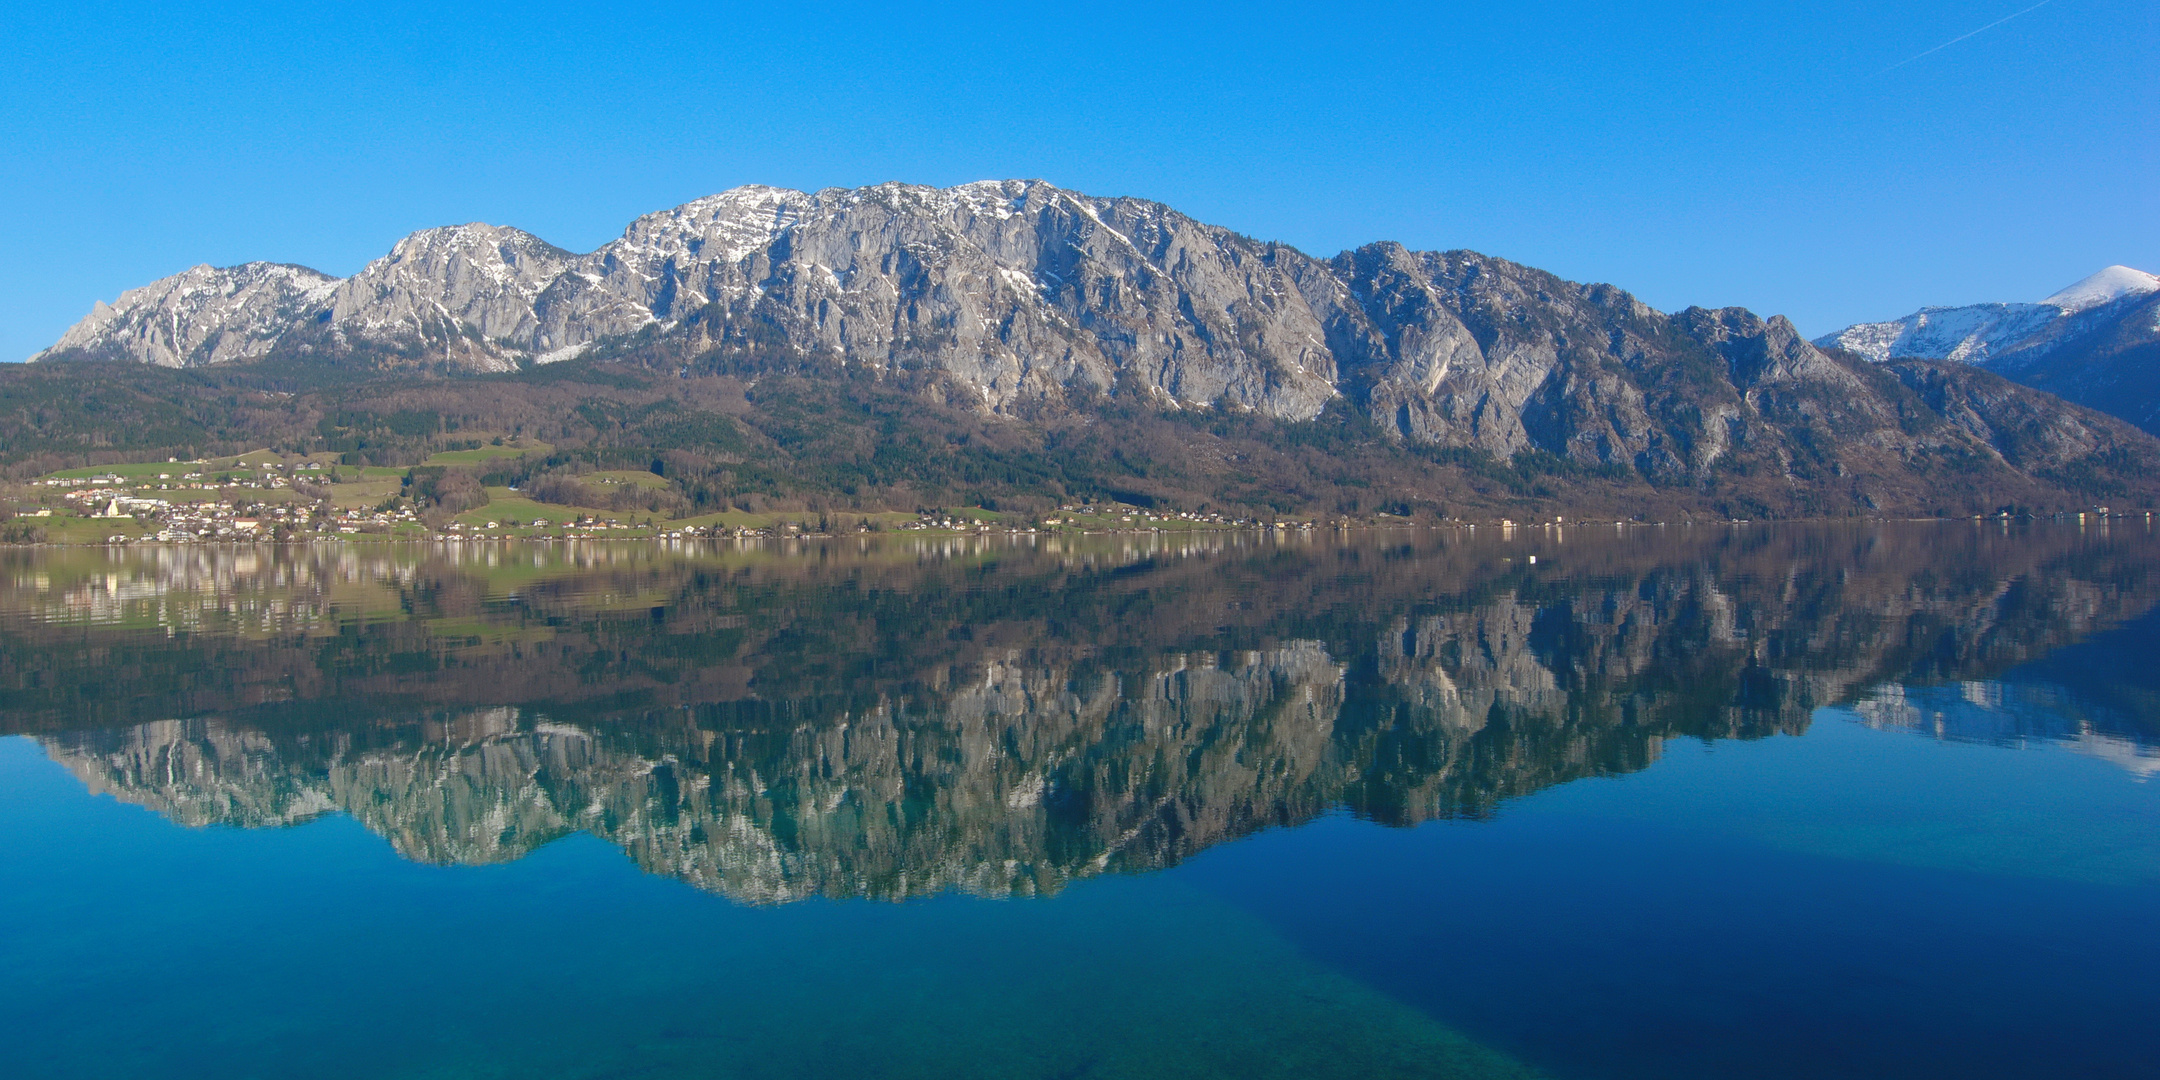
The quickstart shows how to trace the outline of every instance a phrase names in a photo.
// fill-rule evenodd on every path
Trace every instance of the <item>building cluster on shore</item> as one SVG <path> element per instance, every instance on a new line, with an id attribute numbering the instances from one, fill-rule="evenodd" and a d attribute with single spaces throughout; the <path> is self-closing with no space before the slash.
<path id="1" fill-rule="evenodd" d="M 111 522 L 114 528 L 90 539 L 80 527 L 62 528 L 58 542 L 121 544 L 317 542 L 342 538 L 458 542 L 619 538 L 742 540 L 803 538 L 881 532 L 1026 536 L 1063 533 L 1170 534 L 1254 530 L 1279 536 L 1365 527 L 1433 526 L 1471 530 L 1495 526 L 1503 539 L 1523 530 L 1553 535 L 1584 527 L 1664 528 L 1663 521 L 1581 520 L 1555 514 L 1520 522 L 1507 517 L 1477 521 L 1376 512 L 1363 516 L 1322 515 L 1316 519 L 1248 517 L 1088 500 L 1066 503 L 1046 512 L 952 508 L 919 510 L 912 519 L 889 513 L 818 512 L 799 521 L 763 514 L 746 521 L 731 512 L 706 516 L 695 522 L 657 520 L 529 501 L 513 487 L 450 521 L 447 507 L 428 508 L 433 495 L 414 487 L 413 474 L 387 469 L 353 472 L 318 461 L 255 464 L 237 460 L 221 468 L 201 460 L 102 467 L 29 481 L 32 496 L 13 508 L 11 516 Z M 2082 524 L 2141 517 L 2149 524 L 2152 512 L 2098 507 L 2038 515 L 2001 510 L 1990 517 L 2003 521 L 2039 516 Z M 50 523 L 14 523 L 0 543 L 48 543 Z M 1683 519 L 1678 526 L 1715 523 Z"/>

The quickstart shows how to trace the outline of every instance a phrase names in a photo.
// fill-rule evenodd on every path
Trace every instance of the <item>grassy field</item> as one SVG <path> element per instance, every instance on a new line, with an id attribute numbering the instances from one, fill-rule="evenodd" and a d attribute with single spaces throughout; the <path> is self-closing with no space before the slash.
<path id="1" fill-rule="evenodd" d="M 116 535 L 132 537 L 144 535 L 148 530 L 134 519 L 97 519 L 55 516 L 50 518 L 24 519 L 28 523 L 45 530 L 47 543 L 64 544 L 92 544 L 105 542 L 109 537 Z"/>
<path id="2" fill-rule="evenodd" d="M 610 487 L 625 485 L 649 489 L 663 489 L 669 486 L 665 479 L 648 471 L 640 470 L 601 470 L 579 475 L 576 479 L 587 484 Z"/>
<path id="3" fill-rule="evenodd" d="M 191 473 L 212 474 L 237 470 L 259 470 L 267 467 L 312 462 L 320 464 L 327 470 L 335 466 L 337 455 L 325 451 L 309 455 L 281 455 L 268 450 L 258 450 L 238 455 L 187 461 L 158 461 L 117 464 L 61 470 L 48 474 L 46 478 L 79 479 L 112 476 L 128 479 L 157 479 L 162 473 L 175 478 Z M 390 470 L 401 475 L 405 469 Z"/>
<path id="4" fill-rule="evenodd" d="M 423 464 L 430 466 L 462 466 L 477 465 L 496 458 L 517 458 L 529 453 L 547 453 L 553 448 L 550 444 L 529 440 L 522 440 L 515 443 L 498 446 L 485 446 L 474 449 L 438 452 L 428 457 Z"/>
<path id="5" fill-rule="evenodd" d="M 179 463 L 158 462 L 154 463 L 121 464 L 66 470 L 48 474 L 48 478 L 81 479 L 109 476 L 115 476 L 127 479 L 143 479 L 156 480 L 162 473 L 176 478 L 185 473 L 197 472 L 209 468 L 184 462 Z"/>
<path id="6" fill-rule="evenodd" d="M 470 526 L 479 526 L 493 520 L 501 525 L 527 525 L 536 520 L 545 519 L 556 526 L 588 514 L 602 520 L 612 519 L 627 523 L 633 518 L 630 514 L 594 508 L 573 507 L 540 503 L 521 496 L 507 488 L 493 487 L 485 489 L 489 497 L 488 504 L 458 515 L 454 520 Z"/>
<path id="7" fill-rule="evenodd" d="M 203 468 L 209 470 L 251 468 L 308 462 L 312 461 L 328 466 L 335 463 L 337 455 L 327 452 L 320 452 L 308 455 L 284 455 L 265 449 L 229 457 L 209 459 Z"/>
<path id="8" fill-rule="evenodd" d="M 386 476 L 370 476 L 362 480 L 331 485 L 333 503 L 340 510 L 355 508 L 372 509 L 402 492 L 403 470 L 371 470 L 391 473 Z"/>

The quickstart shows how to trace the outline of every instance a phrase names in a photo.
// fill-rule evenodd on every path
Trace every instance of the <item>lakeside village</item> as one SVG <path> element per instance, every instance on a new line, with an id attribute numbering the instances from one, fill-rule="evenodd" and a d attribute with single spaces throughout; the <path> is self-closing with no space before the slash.
<path id="1" fill-rule="evenodd" d="M 1113 504 L 1074 503 L 1042 514 L 1001 513 L 977 508 L 952 508 L 909 513 L 753 513 L 734 509 L 674 521 L 652 514 L 534 502 L 511 487 L 487 488 L 485 504 L 454 515 L 424 513 L 411 496 L 412 469 L 348 465 L 259 453 L 228 458 L 105 466 L 64 471 L 35 479 L 13 493 L 12 518 L 0 533 L 0 541 L 88 544 L 179 544 L 213 542 L 302 542 L 332 540 L 480 540 L 514 538 L 757 538 L 884 532 L 1186 531 L 1242 528 L 1313 529 L 1308 521 L 1268 521 Z M 584 474 L 579 479 L 599 490 L 657 487 L 665 482 L 652 474 L 625 470 Z"/>
<path id="2" fill-rule="evenodd" d="M 1221 514 L 1152 509 L 1119 503 L 1069 503 L 1049 512 L 1024 514 L 976 508 L 949 508 L 908 513 L 754 512 L 734 508 L 675 520 L 652 513 L 536 502 L 512 487 L 486 487 L 480 504 L 454 514 L 423 507 L 415 496 L 413 468 L 343 465 L 320 456 L 300 458 L 260 451 L 230 458 L 103 466 L 55 472 L 12 489 L 0 527 L 0 543 L 177 544 L 216 542 L 274 542 L 616 538 L 759 538 L 911 531 L 948 533 L 1169 532 L 1246 529 L 1308 533 L 1315 529 L 1412 523 L 1382 514 L 1363 521 L 1232 518 Z M 665 480 L 648 472 L 616 470 L 580 474 L 585 490 L 610 494 L 615 505 L 637 505 L 639 494 L 666 488 Z M 1488 523 L 1502 530 L 1660 525 L 1664 523 L 1570 520 L 1556 515 L 1520 524 L 1504 517 Z M 439 453 L 420 467 L 479 465 L 482 451 Z M 2130 517 L 2152 521 L 2148 510 L 2121 514 L 2102 506 L 2070 516 L 2080 523 Z M 1474 530 L 1476 523 L 1448 522 Z"/>

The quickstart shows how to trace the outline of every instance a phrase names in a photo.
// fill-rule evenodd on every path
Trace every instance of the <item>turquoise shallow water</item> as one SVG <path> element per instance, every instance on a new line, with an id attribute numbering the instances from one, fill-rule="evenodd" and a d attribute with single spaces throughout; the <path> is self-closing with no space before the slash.
<path id="1" fill-rule="evenodd" d="M 7 927 L 0 938 L 8 976 L 0 1000 L 13 1060 L 34 1076 L 928 1076 L 1381 1075 L 1523 1076 L 1523 1072 L 1390 998 L 1307 957 L 1248 911 L 1169 877 L 1090 880 L 1053 900 L 1018 902 L 944 896 L 900 906 L 857 901 L 749 908 L 642 874 L 609 845 L 569 838 L 510 865 L 447 869 L 405 862 L 349 820 L 329 819 L 282 831 L 179 830 L 147 811 L 88 797 L 23 738 L 0 743 Z"/>
<path id="2" fill-rule="evenodd" d="M 1 569 L 0 856 L 0 1035 L 13 1075 L 430 1077 L 2153 1076 L 2149 1019 L 2160 1005 L 2160 710 L 2153 709 L 2160 576 L 2149 536 L 1909 528 L 1667 540 L 1515 537 L 1218 550 L 702 551 L 514 549 L 479 565 L 425 552 L 316 566 L 283 553 L 33 560 Z"/>

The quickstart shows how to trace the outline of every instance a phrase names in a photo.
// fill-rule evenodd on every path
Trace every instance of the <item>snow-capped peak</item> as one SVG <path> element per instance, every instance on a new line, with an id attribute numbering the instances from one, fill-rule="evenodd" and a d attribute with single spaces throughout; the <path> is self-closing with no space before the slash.
<path id="1" fill-rule="evenodd" d="M 2123 298 L 2160 291 L 2160 277 L 2124 265 L 2111 265 L 2044 299 L 2041 303 L 2059 308 L 2067 315 L 2112 303 Z"/>

